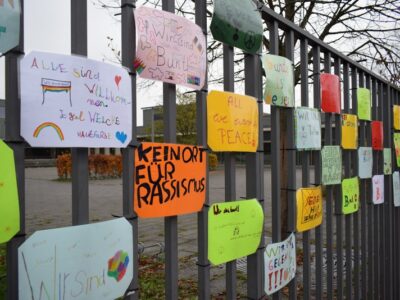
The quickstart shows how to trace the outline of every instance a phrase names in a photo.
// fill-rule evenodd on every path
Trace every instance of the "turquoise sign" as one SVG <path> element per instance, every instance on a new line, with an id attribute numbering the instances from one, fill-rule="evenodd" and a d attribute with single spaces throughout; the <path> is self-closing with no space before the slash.
<path id="1" fill-rule="evenodd" d="M 0 0 L 0 53 L 2 54 L 14 48 L 19 44 L 20 26 L 20 16 L 21 12 L 19 0 Z"/>

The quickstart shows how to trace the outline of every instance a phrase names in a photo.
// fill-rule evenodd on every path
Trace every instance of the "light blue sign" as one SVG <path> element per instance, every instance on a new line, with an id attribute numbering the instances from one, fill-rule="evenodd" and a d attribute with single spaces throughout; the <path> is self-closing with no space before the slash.
<path id="1" fill-rule="evenodd" d="M 14 48 L 19 44 L 20 26 L 20 16 L 21 12 L 19 0 L 0 0 L 0 53 L 4 53 Z"/>
<path id="2" fill-rule="evenodd" d="M 358 169 L 359 177 L 362 179 L 370 178 L 372 177 L 373 159 L 373 155 L 372 148 L 370 147 L 360 147 L 358 150 Z"/>

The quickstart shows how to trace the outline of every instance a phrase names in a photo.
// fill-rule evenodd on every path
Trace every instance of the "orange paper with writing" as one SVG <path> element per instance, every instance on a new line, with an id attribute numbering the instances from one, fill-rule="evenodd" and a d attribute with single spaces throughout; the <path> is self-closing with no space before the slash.
<path id="1" fill-rule="evenodd" d="M 134 209 L 138 216 L 144 218 L 161 217 L 192 213 L 201 210 L 205 200 L 206 182 L 206 150 L 195 146 L 161 143 L 143 143 L 135 150 L 134 193 Z"/>
<path id="2" fill-rule="evenodd" d="M 394 129 L 399 130 L 400 130 L 400 106 L 398 105 L 393 105 L 393 125 Z"/>
<path id="3" fill-rule="evenodd" d="M 208 96 L 207 103 L 208 144 L 213 151 L 227 151 L 250 152 L 256 152 L 258 145 L 258 108 L 256 99 L 252 97 L 229 92 L 211 91 Z"/>

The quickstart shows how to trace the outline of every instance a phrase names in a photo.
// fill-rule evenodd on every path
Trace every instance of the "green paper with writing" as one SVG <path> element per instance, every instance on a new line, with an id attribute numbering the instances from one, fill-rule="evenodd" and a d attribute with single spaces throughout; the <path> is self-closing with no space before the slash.
<path id="1" fill-rule="evenodd" d="M 19 231 L 20 227 L 19 202 L 15 169 L 14 155 L 13 150 L 6 145 L 1 139 L 0 142 L 0 216 L 0 244 L 8 241 Z"/>
<path id="2" fill-rule="evenodd" d="M 260 49 L 263 31 L 262 20 L 260 14 L 252 0 L 214 0 L 214 12 L 210 27 L 214 39 L 231 46 L 239 48 L 249 53 L 255 54 Z"/>
<path id="3" fill-rule="evenodd" d="M 211 206 L 208 213 L 208 258 L 212 264 L 216 265 L 249 255 L 256 251 L 260 242 L 264 217 L 263 211 L 261 206 L 256 199 L 220 203 L 216 203 Z"/>
<path id="4" fill-rule="evenodd" d="M 358 88 L 357 91 L 357 114 L 359 119 L 361 120 L 365 120 L 370 121 L 371 119 L 371 94 L 369 89 L 363 88 Z"/>
<path id="5" fill-rule="evenodd" d="M 359 182 L 358 177 L 354 177 L 352 178 L 344 179 L 342 182 L 342 210 L 343 214 L 349 214 L 353 213 L 357 211 L 359 207 Z"/>
<path id="6" fill-rule="evenodd" d="M 396 160 L 397 167 L 400 167 L 400 133 L 394 133 L 393 136 L 395 150 Z"/>
<path id="7" fill-rule="evenodd" d="M 322 185 L 332 185 L 341 183 L 342 171 L 342 159 L 341 150 L 340 146 L 324 146 L 321 151 L 322 171 Z"/>
<path id="8" fill-rule="evenodd" d="M 388 175 L 392 174 L 392 161 L 391 152 L 391 148 L 384 148 L 383 152 L 384 164 L 384 175 Z"/>

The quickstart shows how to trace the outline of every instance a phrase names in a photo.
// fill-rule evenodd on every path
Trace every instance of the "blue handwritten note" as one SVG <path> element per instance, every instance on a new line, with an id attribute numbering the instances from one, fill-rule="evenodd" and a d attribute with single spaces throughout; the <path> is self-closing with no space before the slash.
<path id="1" fill-rule="evenodd" d="M 296 146 L 297 150 L 317 150 L 321 149 L 321 121 L 320 112 L 316 109 L 305 107 L 299 107 L 295 109 L 295 136 Z"/>

